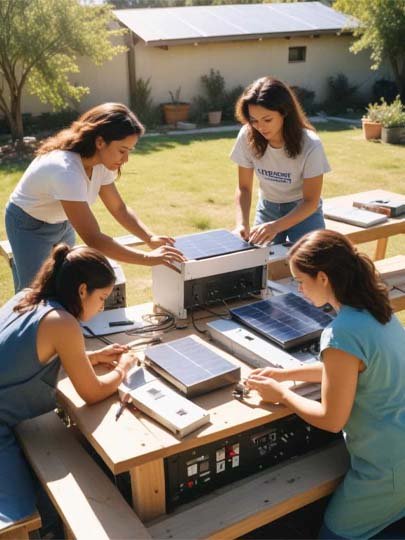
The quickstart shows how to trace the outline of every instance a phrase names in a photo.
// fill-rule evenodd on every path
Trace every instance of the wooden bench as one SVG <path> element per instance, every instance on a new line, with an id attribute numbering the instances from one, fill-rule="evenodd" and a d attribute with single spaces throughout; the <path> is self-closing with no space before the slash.
<path id="1" fill-rule="evenodd" d="M 181 507 L 172 514 L 166 515 L 148 523 L 148 529 L 153 538 L 161 540 L 179 538 L 222 540 L 236 538 L 317 500 L 333 492 L 348 469 L 349 457 L 344 444 L 341 440 L 337 443 L 280 464 L 242 480 L 218 489 L 213 493 Z"/>
<path id="2" fill-rule="evenodd" d="M 53 411 L 36 418 L 22 422 L 17 428 L 16 433 L 25 454 L 35 473 L 45 489 L 64 523 L 67 538 L 100 540 L 121 539 L 149 539 L 150 535 L 131 507 L 126 502 L 116 487 L 84 449 L 71 431 L 63 423 Z"/>
<path id="3" fill-rule="evenodd" d="M 141 245 L 145 242 L 133 235 L 129 234 L 121 236 L 115 237 L 113 239 L 122 245 L 132 247 Z M 10 267 L 12 266 L 13 256 L 11 246 L 8 240 L 0 241 L 0 254 L 7 262 Z"/>
<path id="4" fill-rule="evenodd" d="M 39 514 L 36 512 L 28 517 L 13 523 L 5 529 L 0 530 L 0 540 L 28 540 L 30 532 L 38 530 L 41 526 L 41 519 Z"/>

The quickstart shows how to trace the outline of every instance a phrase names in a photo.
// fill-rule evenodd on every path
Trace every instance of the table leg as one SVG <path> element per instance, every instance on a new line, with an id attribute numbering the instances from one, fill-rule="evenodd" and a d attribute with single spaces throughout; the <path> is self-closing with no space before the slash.
<path id="1" fill-rule="evenodd" d="M 165 498 L 165 487 L 164 466 L 163 459 L 159 459 L 136 467 L 130 470 L 132 496 L 133 500 L 133 506 L 138 517 L 143 521 L 147 521 L 166 513 Z"/>
<path id="2" fill-rule="evenodd" d="M 384 238 L 381 238 L 376 241 L 376 246 L 374 256 L 374 260 L 378 260 L 383 259 L 385 258 L 388 241 L 388 237 Z"/>

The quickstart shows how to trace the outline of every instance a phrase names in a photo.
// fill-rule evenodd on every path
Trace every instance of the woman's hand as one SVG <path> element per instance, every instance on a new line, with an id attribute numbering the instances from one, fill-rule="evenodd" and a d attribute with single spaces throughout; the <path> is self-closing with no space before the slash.
<path id="1" fill-rule="evenodd" d="M 151 249 L 157 248 L 161 246 L 167 245 L 174 246 L 175 240 L 173 237 L 165 236 L 152 235 L 147 242 L 147 244 Z"/>
<path id="2" fill-rule="evenodd" d="M 267 367 L 269 368 L 261 368 L 253 370 L 250 374 L 248 379 L 253 376 L 253 377 L 258 376 L 270 378 L 280 382 L 282 381 L 289 380 L 287 374 L 287 370 L 280 368 L 273 368 Z"/>
<path id="3" fill-rule="evenodd" d="M 280 383 L 275 380 L 271 378 L 260 375 L 252 375 L 245 381 L 245 385 L 250 389 L 253 389 L 257 391 L 261 397 L 263 401 L 265 401 L 273 403 L 282 402 L 283 396 L 283 388 Z"/>
<path id="4" fill-rule="evenodd" d="M 90 359 L 93 366 L 99 364 L 111 364 L 118 361 L 121 355 L 129 350 L 127 346 L 114 343 L 98 350 L 93 352 L 89 352 L 88 356 Z"/>
<path id="5" fill-rule="evenodd" d="M 272 221 L 274 222 L 270 222 L 254 226 L 251 230 L 249 238 L 249 242 L 253 244 L 263 245 L 268 243 L 272 241 L 276 235 L 280 232 L 277 226 L 277 221 Z"/>
<path id="6" fill-rule="evenodd" d="M 117 368 L 118 367 L 124 370 L 125 375 L 133 366 L 137 364 L 138 360 L 136 353 L 132 351 L 127 351 L 129 352 L 124 353 L 121 355 L 117 364 Z"/>
<path id="7" fill-rule="evenodd" d="M 250 229 L 249 225 L 237 225 L 233 231 L 232 230 L 233 234 L 237 235 L 241 237 L 246 241 L 249 241 Z"/>
<path id="8" fill-rule="evenodd" d="M 178 271 L 176 267 L 172 263 L 176 262 L 180 263 L 185 261 L 186 259 L 180 251 L 173 247 L 165 245 L 158 248 L 150 252 L 145 254 L 146 262 L 149 266 L 154 266 L 162 264 L 171 268 Z"/>

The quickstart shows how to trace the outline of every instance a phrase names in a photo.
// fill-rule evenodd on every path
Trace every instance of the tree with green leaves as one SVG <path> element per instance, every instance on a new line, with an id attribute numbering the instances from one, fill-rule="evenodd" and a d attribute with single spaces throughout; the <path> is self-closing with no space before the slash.
<path id="1" fill-rule="evenodd" d="M 76 0 L 0 0 L 0 111 L 7 120 L 14 140 L 23 138 L 23 126 L 21 104 L 23 89 L 27 87 L 29 92 L 37 96 L 42 102 L 51 104 L 56 111 L 80 100 L 82 96 L 89 92 L 89 88 L 73 85 L 69 79 L 69 74 L 79 72 L 77 58 L 86 56 L 99 65 L 127 49 L 121 45 L 114 45 L 110 39 L 125 32 L 111 26 L 114 18 L 109 5 L 86 5 Z"/>
<path id="2" fill-rule="evenodd" d="M 385 59 L 389 59 L 396 83 L 403 99 L 405 99 L 405 0 L 336 0 L 333 7 L 337 10 L 355 17 L 361 24 L 353 31 L 356 39 L 351 48 L 352 52 L 356 53 L 360 51 L 371 49 L 372 69 L 377 69 Z"/>

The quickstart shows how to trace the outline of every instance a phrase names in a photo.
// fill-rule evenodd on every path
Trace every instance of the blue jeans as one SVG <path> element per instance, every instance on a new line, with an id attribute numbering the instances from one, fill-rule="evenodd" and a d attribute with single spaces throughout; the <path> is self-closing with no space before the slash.
<path id="1" fill-rule="evenodd" d="M 280 233 L 273 239 L 273 243 L 277 244 L 285 242 L 287 239 L 292 242 L 295 242 L 307 233 L 319 229 L 325 229 L 325 223 L 322 210 L 322 203 L 320 203 L 318 209 L 312 214 L 299 223 Z M 255 222 L 255 226 L 264 223 L 276 220 L 284 216 L 290 212 L 301 202 L 300 200 L 286 203 L 277 203 L 269 201 L 265 199 L 259 198 L 256 209 Z"/>
<path id="2" fill-rule="evenodd" d="M 69 221 L 65 221 L 61 223 L 52 224 L 36 219 L 25 212 L 13 203 L 9 202 L 6 208 L 5 221 L 7 236 L 11 246 L 13 254 L 13 261 L 12 268 L 15 292 L 17 292 L 30 285 L 33 279 L 45 260 L 49 255 L 54 245 L 63 242 L 71 246 L 75 245 L 75 232 Z"/>

